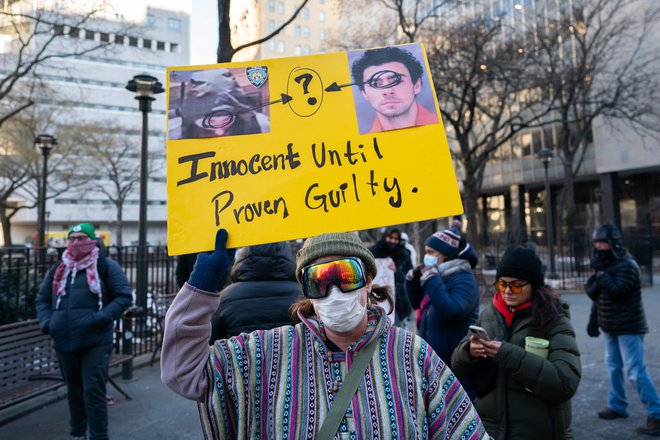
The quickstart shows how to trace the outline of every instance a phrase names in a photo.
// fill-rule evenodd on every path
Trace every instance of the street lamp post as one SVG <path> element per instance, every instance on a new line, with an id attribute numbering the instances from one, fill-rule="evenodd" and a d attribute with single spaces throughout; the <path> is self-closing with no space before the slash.
<path id="1" fill-rule="evenodd" d="M 550 272 L 549 279 L 556 279 L 557 275 L 555 269 L 554 242 L 554 231 L 552 209 L 552 198 L 549 178 L 548 167 L 553 158 L 553 154 L 552 150 L 546 147 L 539 151 L 538 156 L 544 166 L 545 180 L 545 189 L 546 197 L 545 201 L 546 223 L 546 230 L 547 244 L 549 251 Z"/>
<path id="2" fill-rule="evenodd" d="M 154 77 L 147 74 L 139 74 L 127 82 L 126 89 L 135 93 L 135 99 L 139 101 L 139 109 L 142 113 L 142 138 L 140 160 L 140 179 L 139 184 L 140 188 L 139 205 L 138 236 L 137 270 L 136 279 L 136 303 L 139 307 L 146 308 L 147 302 L 147 261 L 146 236 L 147 232 L 146 228 L 147 216 L 147 171 L 148 149 L 148 114 L 151 110 L 151 102 L 155 100 L 154 95 L 164 92 L 164 90 L 161 83 Z"/>
<path id="3" fill-rule="evenodd" d="M 46 208 L 48 157 L 51 150 L 59 144 L 54 136 L 46 134 L 40 134 L 34 138 L 35 147 L 41 151 L 43 158 L 43 165 L 39 190 L 38 224 L 38 230 L 37 245 L 39 248 L 39 260 L 42 265 L 45 264 L 45 258 L 46 254 L 45 250 Z"/>

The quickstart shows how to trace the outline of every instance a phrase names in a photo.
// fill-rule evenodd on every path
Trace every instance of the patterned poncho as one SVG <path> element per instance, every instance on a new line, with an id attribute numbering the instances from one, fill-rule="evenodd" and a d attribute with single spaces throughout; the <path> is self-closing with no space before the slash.
<path id="1" fill-rule="evenodd" d="M 423 339 L 400 328 L 391 326 L 382 309 L 375 307 L 369 309 L 368 327 L 364 336 L 343 352 L 331 351 L 323 327 L 315 318 L 301 317 L 302 323 L 266 331 L 258 331 L 219 341 L 212 347 L 205 373 L 209 384 L 204 401 L 198 405 L 205 435 L 208 439 L 314 439 L 357 353 L 375 337 L 381 340 L 356 394 L 346 411 L 336 438 L 361 439 L 471 439 L 489 438 L 467 395 L 454 375 Z"/>

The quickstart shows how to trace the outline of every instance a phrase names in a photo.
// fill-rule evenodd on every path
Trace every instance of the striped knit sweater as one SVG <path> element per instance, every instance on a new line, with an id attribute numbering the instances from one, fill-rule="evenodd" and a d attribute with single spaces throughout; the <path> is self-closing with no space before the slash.
<path id="1" fill-rule="evenodd" d="M 400 328 L 392 327 L 381 308 L 369 308 L 369 324 L 365 335 L 343 352 L 332 352 L 328 345 L 323 327 L 316 318 L 301 317 L 302 323 L 266 331 L 257 331 L 217 342 L 210 348 L 205 344 L 210 330 L 208 322 L 217 300 L 215 294 L 198 290 L 186 284 L 178 295 L 167 316 L 161 363 L 163 381 L 178 393 L 197 401 L 206 439 L 313 439 L 332 404 L 333 398 L 351 366 L 357 352 L 374 338 L 380 338 L 379 345 L 361 383 L 346 412 L 336 438 L 361 439 L 476 439 L 489 438 L 467 395 L 453 374 L 422 338 Z M 199 357 L 196 361 L 188 357 Z"/>

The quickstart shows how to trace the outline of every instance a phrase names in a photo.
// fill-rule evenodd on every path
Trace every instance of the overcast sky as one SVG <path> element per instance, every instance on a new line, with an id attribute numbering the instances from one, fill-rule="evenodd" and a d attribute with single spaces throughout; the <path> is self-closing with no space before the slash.
<path id="1" fill-rule="evenodd" d="M 191 65 L 204 64 L 212 64 L 216 62 L 216 56 L 218 35 L 217 24 L 217 0 L 192 0 L 192 6 L 191 29 Z"/>

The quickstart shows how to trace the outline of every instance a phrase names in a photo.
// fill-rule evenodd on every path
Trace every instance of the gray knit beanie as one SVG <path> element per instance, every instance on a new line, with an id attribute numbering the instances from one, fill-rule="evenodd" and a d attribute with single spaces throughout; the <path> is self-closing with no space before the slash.
<path id="1" fill-rule="evenodd" d="M 296 256 L 296 277 L 300 283 L 302 276 L 302 269 L 309 265 L 315 260 L 322 257 L 335 255 L 360 258 L 366 267 L 368 273 L 373 279 L 377 273 L 377 269 L 374 257 L 370 251 L 359 238 L 357 233 L 350 232 L 348 233 L 328 233 L 309 238 L 305 242 L 303 246 L 298 252 Z"/>

